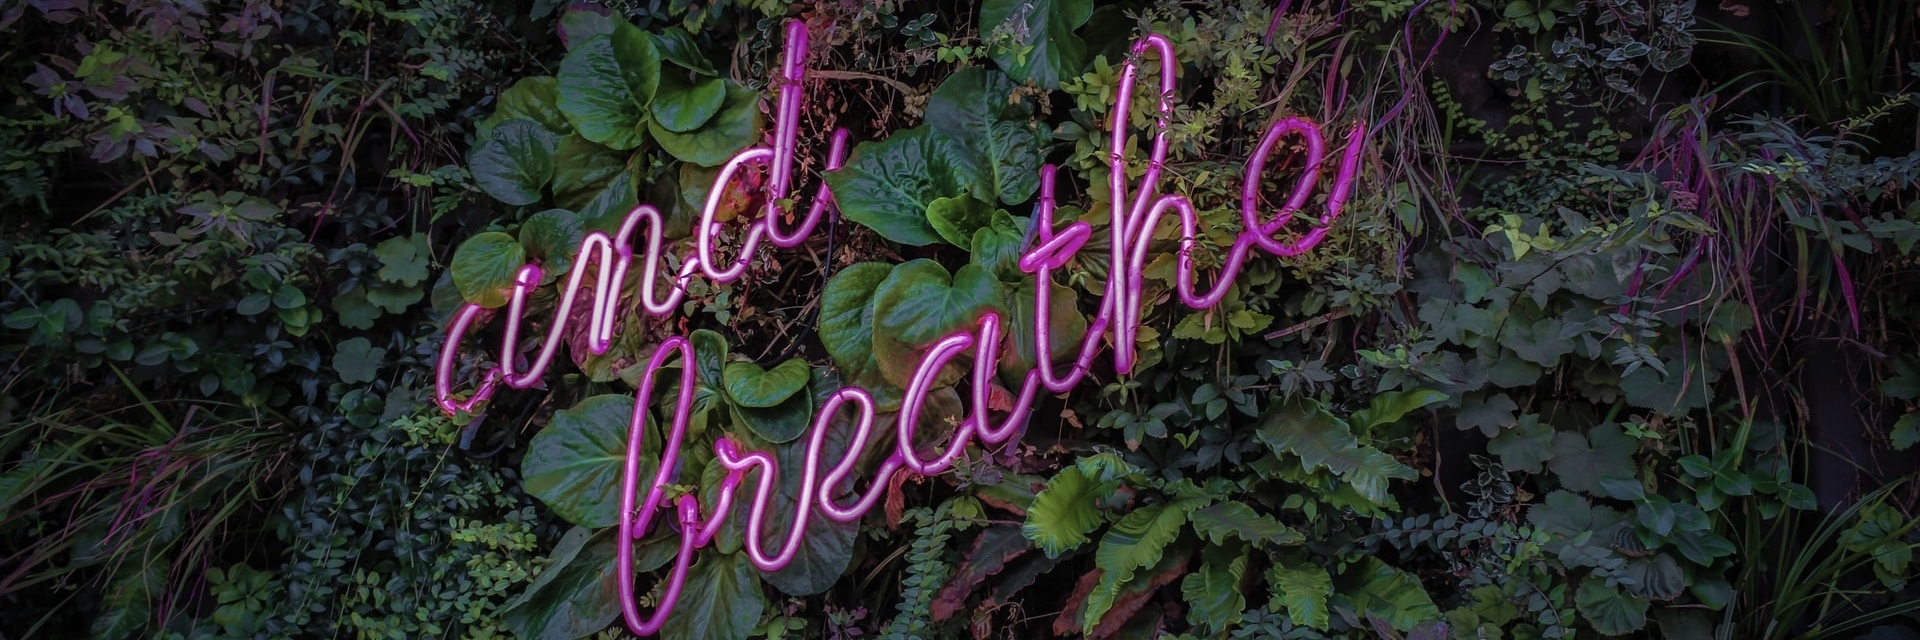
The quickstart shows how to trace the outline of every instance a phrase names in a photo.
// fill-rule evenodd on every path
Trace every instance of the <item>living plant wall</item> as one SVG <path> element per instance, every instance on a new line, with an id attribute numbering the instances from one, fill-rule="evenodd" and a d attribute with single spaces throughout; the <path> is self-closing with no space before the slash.
<path id="1" fill-rule="evenodd" d="M 1912 446 L 1920 440 L 1920 261 L 1919 15 L 1908 2 L 1540 0 L 810 2 L 648 0 L 471 4 L 438 0 L 0 0 L 8 99 L 0 105 L 0 324 L 0 638 L 623 637 L 629 627 L 670 638 L 1920 638 Z M 1184 196 L 1191 211 L 1133 224 L 1158 193 Z M 790 539 L 794 516 L 870 497 L 855 518 L 813 517 Z M 1034 371 L 1085 373 L 1078 383 L 1033 392 Z M 854 387 L 874 413 L 870 433 L 847 406 Z M 953 334 L 985 346 L 930 355 Z M 728 163 L 759 148 L 790 162 Z M 896 451 L 942 460 L 903 468 Z M 837 464 L 822 483 L 807 461 Z"/>

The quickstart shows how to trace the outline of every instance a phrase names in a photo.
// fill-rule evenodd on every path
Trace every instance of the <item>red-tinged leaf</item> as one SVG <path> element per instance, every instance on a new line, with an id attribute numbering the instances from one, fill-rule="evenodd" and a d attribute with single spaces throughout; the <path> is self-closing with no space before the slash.
<path id="1" fill-rule="evenodd" d="M 1061 562 L 1073 556 L 1073 554 L 1064 555 L 1057 558 L 1049 558 L 1042 554 L 1028 556 L 1015 560 L 1012 567 L 1005 569 L 999 574 L 998 579 L 992 586 L 983 607 L 995 607 L 1009 603 L 1023 590 L 1037 580 L 1039 576 L 1048 573 Z"/>
<path id="2" fill-rule="evenodd" d="M 1127 627 L 1135 615 L 1160 588 L 1184 576 L 1189 562 L 1190 549 L 1173 549 L 1145 574 L 1145 579 L 1132 581 L 1123 589 L 1105 615 L 1087 636 L 1088 640 L 1096 640 L 1113 637 Z"/>
<path id="3" fill-rule="evenodd" d="M 1098 584 L 1104 572 L 1098 568 L 1078 578 L 1072 593 L 1055 620 L 1053 627 L 1053 633 L 1058 636 L 1069 636 L 1080 631 L 1079 621 L 1087 598 Z"/>
<path id="4" fill-rule="evenodd" d="M 903 468 L 896 471 L 888 481 L 888 488 L 883 507 L 886 519 L 886 524 L 889 530 L 896 530 L 904 516 L 905 500 L 903 485 L 910 477 L 908 471 Z"/>
<path id="5" fill-rule="evenodd" d="M 1010 525 L 995 525 L 989 527 L 977 538 L 972 552 L 938 594 L 931 608 L 935 621 L 944 621 L 963 609 L 969 597 L 980 583 L 1003 570 L 1008 562 L 1033 550 L 1033 546 L 1021 533 L 1019 527 Z"/>

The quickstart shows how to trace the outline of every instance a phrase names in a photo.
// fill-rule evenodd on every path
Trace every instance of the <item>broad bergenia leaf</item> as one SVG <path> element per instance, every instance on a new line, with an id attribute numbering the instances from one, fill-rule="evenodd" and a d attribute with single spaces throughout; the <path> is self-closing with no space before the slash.
<path id="1" fill-rule="evenodd" d="M 633 152 L 616 150 L 588 140 L 576 133 L 560 139 L 555 151 L 552 191 L 555 204 L 564 209 L 580 211 L 617 176 L 627 172 L 627 161 Z"/>
<path id="2" fill-rule="evenodd" d="M 476 129 L 477 139 L 490 139 L 492 130 L 499 124 L 511 119 L 523 119 L 535 122 L 558 136 L 565 136 L 572 132 L 572 127 L 558 107 L 558 80 L 553 76 L 534 76 L 521 79 L 499 95 L 494 112 L 480 122 Z"/>
<path id="3" fill-rule="evenodd" d="M 527 492 L 538 498 L 562 518 L 577 525 L 594 528 L 611 526 L 619 522 L 620 493 L 628 443 L 629 421 L 632 417 L 634 401 L 631 395 L 604 394 L 587 398 L 569 409 L 557 412 L 549 425 L 531 440 L 520 468 Z M 652 478 L 660 448 L 657 429 L 651 428 L 644 431 L 641 478 Z"/>
<path id="4" fill-rule="evenodd" d="M 1024 101 L 1008 101 L 1014 95 L 1017 84 L 1000 71 L 970 67 L 955 71 L 935 91 L 928 101 L 926 122 L 933 132 L 954 142 L 959 151 L 956 156 L 968 173 L 983 178 L 968 185 L 972 196 L 988 203 L 1019 204 L 1031 198 L 1038 189 L 1040 168 L 1050 134 L 1032 118 L 1033 107 Z"/>
<path id="5" fill-rule="evenodd" d="M 763 579 L 780 591 L 792 596 L 807 596 L 822 593 L 833 586 L 847 570 L 853 557 L 854 540 L 859 530 L 858 522 L 841 523 L 825 517 L 816 511 L 810 519 L 799 550 L 791 564 L 776 572 L 760 572 Z M 771 504 L 772 513 L 786 515 L 769 519 L 768 532 L 781 537 L 769 536 L 769 551 L 773 552 L 791 526 L 791 515 L 799 510 L 798 497 L 801 489 L 806 451 L 812 438 L 796 438 L 777 446 L 774 453 L 782 475 Z M 837 422 L 834 429 L 828 430 L 822 460 L 839 460 L 846 450 L 852 427 Z M 832 498 L 843 504 L 852 500 L 850 484 L 833 488 Z M 815 399 L 810 392 L 803 392 L 788 400 L 812 407 Z M 832 385 L 820 380 L 822 388 Z"/>
<path id="6" fill-rule="evenodd" d="M 723 164 L 737 152 L 754 143 L 759 135 L 761 118 L 758 92 L 725 81 L 723 101 L 717 113 L 694 130 L 683 132 L 671 131 L 658 121 L 650 124 L 650 131 L 668 153 L 681 160 L 704 166 L 715 166 Z"/>
<path id="7" fill-rule="evenodd" d="M 690 570 L 684 589 L 672 615 L 668 617 L 661 633 L 661 638 L 698 638 L 714 640 L 745 640 L 759 623 L 766 606 L 766 600 L 757 579 L 757 570 L 744 554 L 725 554 L 705 552 Z"/>
<path id="8" fill-rule="evenodd" d="M 886 384 L 873 351 L 874 303 L 875 291 L 887 278 L 895 266 L 886 263 L 866 262 L 852 265 L 840 270 L 829 279 L 821 298 L 821 309 L 817 330 L 822 344 L 847 383 L 873 391 L 876 386 Z"/>
<path id="9" fill-rule="evenodd" d="M 469 165 L 477 185 L 487 194 L 508 205 L 519 206 L 530 205 L 540 201 L 545 187 L 553 177 L 555 170 L 555 153 L 559 138 L 536 122 L 522 119 L 511 119 L 501 123 L 493 129 L 491 138 L 475 148 L 469 157 Z"/>
<path id="10" fill-rule="evenodd" d="M 765 369 L 751 362 L 729 362 L 723 370 L 723 378 L 729 397 L 739 406 L 765 408 L 777 406 L 806 387 L 811 369 L 804 359 L 792 358 L 770 369 Z"/>
<path id="11" fill-rule="evenodd" d="M 920 259 L 898 265 L 875 290 L 874 309 L 874 348 L 881 372 L 891 383 L 903 388 L 909 384 L 926 346 L 952 333 L 972 330 L 982 314 L 993 311 L 1004 313 L 1005 289 L 990 273 L 974 265 L 966 265 L 949 275 L 945 268 L 930 260 Z"/>
<path id="12" fill-rule="evenodd" d="M 501 623 L 520 638 L 528 640 L 575 640 L 595 633 L 613 623 L 621 611 L 614 580 L 617 567 L 617 529 L 609 527 L 598 532 L 576 526 L 568 531 L 548 557 L 548 564 L 525 590 L 502 605 Z"/>
<path id="13" fill-rule="evenodd" d="M 617 150 L 631 149 L 644 143 L 648 119 L 648 106 L 659 83 L 659 60 L 648 34 L 631 25 L 620 22 L 609 34 L 594 37 L 572 49 L 562 61 L 558 77 L 558 106 L 577 132 L 587 139 Z"/>
<path id="14" fill-rule="evenodd" d="M 526 264 L 524 247 L 511 236 L 502 232 L 484 232 L 467 239 L 456 251 L 449 269 L 453 283 L 465 301 L 488 308 L 505 306 L 520 268 Z"/>
<path id="15" fill-rule="evenodd" d="M 720 110 L 726 98 L 727 82 L 721 78 L 695 75 L 691 72 L 672 66 L 664 68 L 652 105 L 652 116 L 655 124 L 665 132 L 680 133 L 690 132 L 709 122 Z"/>
<path id="16" fill-rule="evenodd" d="M 856 146 L 845 166 L 824 175 L 845 218 L 871 228 L 889 240 L 908 245 L 923 246 L 942 240 L 927 220 L 928 207 L 938 198 L 958 196 L 968 191 L 966 186 L 983 178 L 965 171 L 954 163 L 955 150 L 944 137 L 932 135 L 925 126 L 897 132 L 884 140 L 864 142 Z"/>

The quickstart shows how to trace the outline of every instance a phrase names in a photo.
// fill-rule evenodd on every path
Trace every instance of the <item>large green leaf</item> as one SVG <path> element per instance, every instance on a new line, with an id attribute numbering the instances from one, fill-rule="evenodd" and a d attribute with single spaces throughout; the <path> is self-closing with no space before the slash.
<path id="1" fill-rule="evenodd" d="M 621 613 L 615 579 L 617 566 L 617 528 L 603 529 L 596 533 L 584 527 L 574 527 L 565 534 L 548 558 L 549 563 L 525 590 L 502 606 L 501 623 L 523 640 L 573 640 L 594 634 L 610 625 Z"/>
<path id="2" fill-rule="evenodd" d="M 1189 619 L 1215 634 L 1222 633 L 1240 621 L 1242 612 L 1246 609 L 1246 599 L 1240 587 L 1249 560 L 1245 545 L 1226 546 L 1210 545 L 1202 554 L 1202 564 L 1198 571 L 1188 574 L 1182 581 L 1181 592 L 1189 607 Z"/>
<path id="3" fill-rule="evenodd" d="M 1382 620 L 1397 630 L 1405 632 L 1420 624 L 1440 617 L 1440 612 L 1419 580 L 1411 574 L 1396 568 L 1375 557 L 1368 556 L 1350 566 L 1341 576 L 1340 585 L 1333 600 L 1334 604 L 1344 604 L 1357 614 Z"/>
<path id="4" fill-rule="evenodd" d="M 1368 433 L 1380 426 L 1394 423 L 1413 411 L 1448 398 L 1447 394 L 1431 389 L 1418 389 L 1409 391 L 1395 391 L 1376 394 L 1370 402 L 1368 408 L 1355 412 L 1349 421 L 1353 428 L 1361 433 Z"/>
<path id="5" fill-rule="evenodd" d="M 622 21 L 608 35 L 596 36 L 573 48 L 562 61 L 559 73 L 558 106 L 577 132 L 587 139 L 617 150 L 631 149 L 644 143 L 648 119 L 648 106 L 659 83 L 660 65 L 650 37 L 643 31 Z"/>
<path id="6" fill-rule="evenodd" d="M 958 196 L 969 191 L 965 185 L 977 182 L 981 176 L 964 171 L 955 164 L 953 145 L 923 126 L 898 132 L 884 140 L 864 142 L 856 146 L 844 167 L 826 173 L 825 177 L 844 216 L 874 230 L 887 239 L 903 244 L 922 246 L 941 240 L 927 220 L 928 207 L 938 198 Z"/>
<path id="7" fill-rule="evenodd" d="M 1331 622 L 1327 603 L 1332 593 L 1332 580 L 1326 569 L 1320 566 L 1304 564 L 1275 563 L 1269 567 L 1266 575 L 1272 594 L 1266 609 L 1273 611 L 1284 611 L 1295 624 L 1319 630 L 1326 630 Z"/>
<path id="8" fill-rule="evenodd" d="M 759 623 L 766 605 L 765 598 L 756 578 L 757 571 L 744 554 L 705 553 L 690 570 L 685 587 L 672 615 L 668 617 L 660 635 L 662 639 L 744 640 Z"/>
<path id="9" fill-rule="evenodd" d="M 1593 626 L 1595 631 L 1608 636 L 1625 635 L 1644 628 L 1649 604 L 1645 599 L 1629 595 L 1606 585 L 1602 578 L 1590 577 L 1582 582 L 1575 597 L 1575 604 L 1580 612 Z"/>
<path id="10" fill-rule="evenodd" d="M 1112 484 L 1095 481 L 1084 474 L 1078 466 L 1062 468 L 1035 497 L 1022 526 L 1022 534 L 1031 540 L 1051 558 L 1084 544 L 1090 540 L 1086 534 L 1104 522 L 1104 517 L 1095 503 L 1112 492 Z"/>
<path id="11" fill-rule="evenodd" d="M 537 123 L 558 136 L 565 136 L 572 132 L 572 127 L 558 107 L 558 80 L 552 76 L 534 76 L 521 79 L 499 95 L 494 112 L 475 127 L 478 139 L 490 139 L 492 131 L 497 125 L 510 119 L 526 119 Z"/>
<path id="12" fill-rule="evenodd" d="M 842 269 L 831 277 L 823 291 L 817 331 L 823 346 L 847 383 L 866 388 L 884 383 L 873 349 L 874 301 L 875 291 L 894 269 L 892 264 L 865 261 Z"/>
<path id="13" fill-rule="evenodd" d="M 760 408 L 732 404 L 729 408 L 737 422 L 751 430 L 756 435 L 773 443 L 785 443 L 799 438 L 810 425 L 815 405 L 809 393 L 794 394 L 775 406 Z"/>
<path id="14" fill-rule="evenodd" d="M 531 439 L 520 467 L 526 491 L 546 504 L 561 518 L 578 525 L 597 528 L 619 523 L 620 493 L 626 453 L 629 424 L 634 409 L 632 396 L 606 394 L 587 398 L 569 409 L 557 412 L 549 425 Z M 657 428 L 651 426 L 643 432 L 641 479 L 651 478 L 657 466 L 661 446 Z"/>
<path id="15" fill-rule="evenodd" d="M 555 152 L 552 190 L 554 201 L 559 207 L 579 212 L 618 176 L 627 172 L 627 161 L 632 152 L 615 150 L 588 140 L 576 133 L 560 139 Z"/>
<path id="16" fill-rule="evenodd" d="M 1411 480 L 1417 476 L 1413 470 L 1384 452 L 1359 442 L 1342 421 L 1335 417 L 1316 401 L 1294 399 L 1275 406 L 1264 419 L 1257 436 L 1276 453 L 1288 453 L 1298 456 L 1306 470 L 1325 468 L 1351 484 L 1358 493 L 1376 505 L 1389 505 L 1392 500 L 1387 491 L 1391 479 Z"/>
<path id="17" fill-rule="evenodd" d="M 822 593 L 832 587 L 847 570 L 853 557 L 854 541 L 859 529 L 858 522 L 837 522 L 815 511 L 810 519 L 800 549 L 791 563 L 779 571 L 761 573 L 767 583 L 791 596 L 807 596 Z M 810 438 L 800 438 L 776 447 L 775 456 L 782 475 L 772 501 L 772 512 L 778 514 L 795 514 L 799 508 L 798 499 L 802 486 L 804 462 Z M 821 460 L 839 460 L 845 453 L 851 433 L 850 426 L 838 423 L 828 432 Z M 791 523 L 791 517 L 771 517 L 769 531 L 782 539 Z M 832 497 L 842 504 L 851 500 L 850 482 L 834 488 Z M 813 397 L 803 392 L 790 401 L 807 401 L 811 407 Z M 824 382 L 817 386 L 828 387 Z"/>
<path id="18" fill-rule="evenodd" d="M 487 308 L 496 308 L 506 305 L 520 269 L 526 264 L 525 249 L 510 235 L 500 232 L 483 232 L 468 239 L 457 249 L 449 268 L 453 283 L 465 301 Z"/>
<path id="19" fill-rule="evenodd" d="M 1030 276 L 1008 290 L 1003 348 L 999 356 L 999 372 L 1003 382 L 1013 388 L 1022 382 L 1029 371 L 1038 365 L 1035 298 L 1036 278 Z M 1079 350 L 1079 344 L 1088 329 L 1088 319 L 1078 310 L 1078 295 L 1076 290 L 1059 284 L 1048 283 L 1052 287 L 1049 314 L 1050 347 L 1056 364 L 1070 361 Z"/>
<path id="20" fill-rule="evenodd" d="M 1543 463 L 1554 457 L 1553 443 L 1555 438 L 1555 432 L 1552 426 L 1542 423 L 1537 414 L 1526 414 L 1518 417 L 1516 426 L 1503 430 L 1491 439 L 1487 446 L 1489 452 L 1499 456 L 1502 465 L 1512 471 L 1539 472 Z"/>
<path id="21" fill-rule="evenodd" d="M 1079 76 L 1088 64 L 1086 45 L 1073 31 L 1087 22 L 1092 12 L 1091 0 L 986 0 L 981 9 L 979 32 L 987 42 L 1002 43 L 994 48 L 994 60 L 1014 79 L 1048 89 L 1057 89 L 1062 79 Z"/>
<path id="22" fill-rule="evenodd" d="M 1086 600 L 1083 631 L 1090 634 L 1114 603 L 1123 588 L 1131 582 L 1138 570 L 1159 563 L 1167 546 L 1173 542 L 1185 528 L 1188 513 L 1197 505 L 1190 502 L 1179 502 L 1154 504 L 1138 508 L 1124 516 L 1103 536 L 1095 555 L 1095 563 L 1104 573 Z"/>
<path id="23" fill-rule="evenodd" d="M 936 198 L 929 203 L 926 209 L 926 221 L 942 239 L 956 247 L 971 248 L 974 232 L 990 225 L 995 209 L 989 202 L 966 194 L 956 196 Z"/>
<path id="24" fill-rule="evenodd" d="M 1243 502 L 1227 501 L 1193 511 L 1189 516 L 1195 532 L 1205 539 L 1217 545 L 1225 544 L 1230 536 L 1261 544 L 1284 545 L 1296 545 L 1305 542 L 1304 536 L 1269 516 L 1257 513 Z"/>
<path id="25" fill-rule="evenodd" d="M 764 369 L 751 362 L 733 362 L 727 364 L 723 371 L 723 380 L 729 396 L 736 404 L 747 407 L 764 408 L 777 406 L 806 386 L 811 370 L 805 360 L 794 358 L 783 362 L 771 369 Z"/>
<path id="26" fill-rule="evenodd" d="M 652 105 L 652 118 L 657 127 L 667 132 L 678 133 L 690 132 L 709 122 L 720 110 L 726 98 L 727 82 L 721 78 L 694 75 L 690 72 L 672 67 L 664 69 Z"/>
<path id="27" fill-rule="evenodd" d="M 492 137 L 475 148 L 469 157 L 469 164 L 476 184 L 487 194 L 504 203 L 516 206 L 532 205 L 540 200 L 545 186 L 553 177 L 555 169 L 555 153 L 559 138 L 536 122 L 522 119 L 509 119 L 493 128 Z"/>
<path id="28" fill-rule="evenodd" d="M 580 220 L 573 212 L 562 209 L 550 209 L 531 216 L 522 225 L 519 231 L 519 242 L 525 250 L 529 258 L 540 260 L 543 268 L 543 281 L 550 281 L 565 273 L 570 269 L 583 236 Z"/>
<path id="29" fill-rule="evenodd" d="M 614 235 L 638 202 L 638 196 L 631 173 L 623 171 L 614 175 L 606 184 L 604 188 L 595 194 L 578 212 L 577 218 L 581 223 L 584 233 L 597 231 Z M 637 283 L 639 278 L 633 278 L 629 283 Z"/>
<path id="30" fill-rule="evenodd" d="M 1019 204 L 1031 198 L 1038 189 L 1040 168 L 1050 134 L 1031 118 L 1033 109 L 1026 101 L 1009 101 L 1018 86 L 1003 73 L 978 67 L 969 67 L 955 71 L 937 88 L 928 101 L 926 122 L 933 132 L 955 142 L 957 162 L 966 164 L 966 173 L 982 178 L 968 184 L 972 196 L 988 203 Z"/>
<path id="31" fill-rule="evenodd" d="M 754 91 L 726 81 L 723 100 L 717 113 L 696 129 L 685 132 L 677 132 L 667 129 L 660 121 L 650 124 L 650 131 L 663 149 L 678 159 L 704 166 L 715 166 L 723 164 L 739 151 L 754 143 L 760 132 L 761 115 L 758 106 L 759 95 Z"/>
<path id="32" fill-rule="evenodd" d="M 720 75 L 702 51 L 699 45 L 686 30 L 679 27 L 669 27 L 653 35 L 655 44 L 663 59 L 700 74 L 711 76 Z"/>
<path id="33" fill-rule="evenodd" d="M 1017 282 L 1029 276 L 1020 271 L 1018 265 L 1030 225 L 1030 218 L 1012 216 L 1003 210 L 996 210 L 985 227 L 975 230 L 972 235 L 970 261 L 991 272 L 1003 282 Z"/>
<path id="34" fill-rule="evenodd" d="M 1595 495 L 1609 495 L 1602 483 L 1602 479 L 1633 478 L 1637 476 L 1632 454 L 1637 450 L 1639 441 L 1623 433 L 1617 425 L 1609 423 L 1590 428 L 1585 436 L 1576 432 L 1562 432 L 1555 434 L 1552 447 L 1554 456 L 1548 461 L 1548 466 L 1559 479 L 1563 487 Z"/>
<path id="35" fill-rule="evenodd" d="M 965 265 L 950 275 L 944 267 L 929 259 L 919 259 L 898 265 L 875 290 L 874 311 L 874 352 L 883 375 L 896 386 L 907 387 L 920 361 L 922 348 L 951 333 L 973 329 L 974 322 L 985 312 L 1003 310 L 1004 288 L 989 272 L 974 265 Z"/>

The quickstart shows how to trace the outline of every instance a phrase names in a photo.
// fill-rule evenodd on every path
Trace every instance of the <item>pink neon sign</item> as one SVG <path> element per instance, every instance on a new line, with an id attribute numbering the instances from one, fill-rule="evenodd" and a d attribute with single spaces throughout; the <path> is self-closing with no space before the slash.
<path id="1" fill-rule="evenodd" d="M 949 469 L 971 438 L 987 446 L 1002 444 L 1020 432 L 1040 392 L 1065 393 L 1087 375 L 1109 329 L 1112 333 L 1114 368 L 1124 374 L 1133 367 L 1148 244 L 1159 218 L 1170 210 L 1179 216 L 1182 233 L 1176 285 L 1181 302 L 1198 309 L 1219 303 L 1253 248 L 1281 257 L 1301 255 L 1322 241 L 1344 206 L 1357 171 L 1365 128 L 1352 127 L 1320 223 L 1290 242 L 1272 237 L 1311 197 L 1327 147 L 1318 125 L 1294 116 L 1270 125 L 1247 164 L 1241 198 L 1242 228 L 1210 290 L 1197 292 L 1192 255 L 1198 233 L 1196 212 L 1185 196 L 1156 193 L 1168 149 L 1163 125 L 1153 136 L 1150 166 L 1136 186 L 1127 184 L 1124 153 L 1137 61 L 1150 50 L 1159 55 L 1160 122 L 1169 116 L 1177 66 L 1169 40 L 1150 34 L 1132 48 L 1110 118 L 1111 271 L 1100 307 L 1066 372 L 1054 369 L 1048 318 L 1051 286 L 1035 286 L 1037 366 L 1025 379 L 1003 423 L 991 424 L 988 393 L 1004 328 L 996 314 L 984 314 L 975 330 L 951 334 L 931 344 L 907 387 L 896 421 L 897 447 L 871 477 L 885 478 L 902 468 L 927 476 Z M 662 254 L 662 215 L 651 205 L 636 206 L 613 237 L 597 231 L 585 237 L 545 340 L 525 372 L 514 368 L 525 302 L 542 278 L 538 265 L 523 266 L 509 301 L 498 367 L 486 370 L 471 397 L 457 401 L 451 391 L 459 344 L 484 310 L 467 303 L 454 314 L 436 372 L 436 403 L 448 413 L 469 411 L 492 396 L 500 382 L 517 389 L 535 385 L 554 358 L 590 269 L 595 275 L 586 330 L 591 351 L 604 354 L 610 343 L 637 231 L 644 240 L 639 304 L 646 315 L 665 316 L 678 306 L 695 271 L 719 283 L 740 278 L 762 239 L 784 248 L 803 243 L 823 217 L 831 195 L 823 183 L 807 215 L 792 230 L 779 229 L 779 204 L 790 192 L 808 37 L 803 22 L 789 22 L 773 144 L 746 149 L 729 160 L 718 174 L 694 233 L 696 245 L 664 294 L 655 290 Z M 779 469 L 769 453 L 748 451 L 723 436 L 714 445 L 716 457 L 727 470 L 712 513 L 703 520 L 697 498 L 682 494 L 673 505 L 683 541 L 656 610 L 643 616 L 634 599 L 631 542 L 647 535 L 675 473 L 693 402 L 695 366 L 683 366 L 673 419 L 656 474 L 637 507 L 642 437 L 656 375 L 676 354 L 682 363 L 695 362 L 692 344 L 684 337 L 672 337 L 659 346 L 643 371 L 632 416 L 622 490 L 618 577 L 625 621 L 636 635 L 656 634 L 677 602 L 695 551 L 711 542 L 730 513 L 737 488 L 758 471 L 743 545 L 754 565 L 767 572 L 782 569 L 794 559 L 813 513 L 841 522 L 856 521 L 879 501 L 885 483 L 875 482 L 848 505 L 830 498 L 834 488 L 846 485 L 872 434 L 876 405 L 867 391 L 850 385 L 833 393 L 812 419 L 796 512 L 777 549 L 769 551 L 764 524 Z M 944 452 L 925 459 L 911 447 L 923 405 L 941 368 L 969 349 L 974 353 L 968 417 L 957 427 Z M 749 224 L 736 262 L 720 268 L 712 250 L 716 211 L 730 181 L 747 164 L 768 168 L 765 211 Z M 1084 221 L 1053 230 L 1055 167 L 1045 166 L 1035 215 L 1036 240 L 1018 263 L 1043 284 L 1085 244 L 1093 229 Z M 1255 210 L 1267 157 L 1290 134 L 1304 141 L 1307 167 L 1275 218 L 1261 221 Z M 822 454 L 832 419 L 851 403 L 855 428 L 847 450 L 822 473 Z M 840 129 L 832 138 L 827 169 L 842 165 L 848 132 Z"/>

